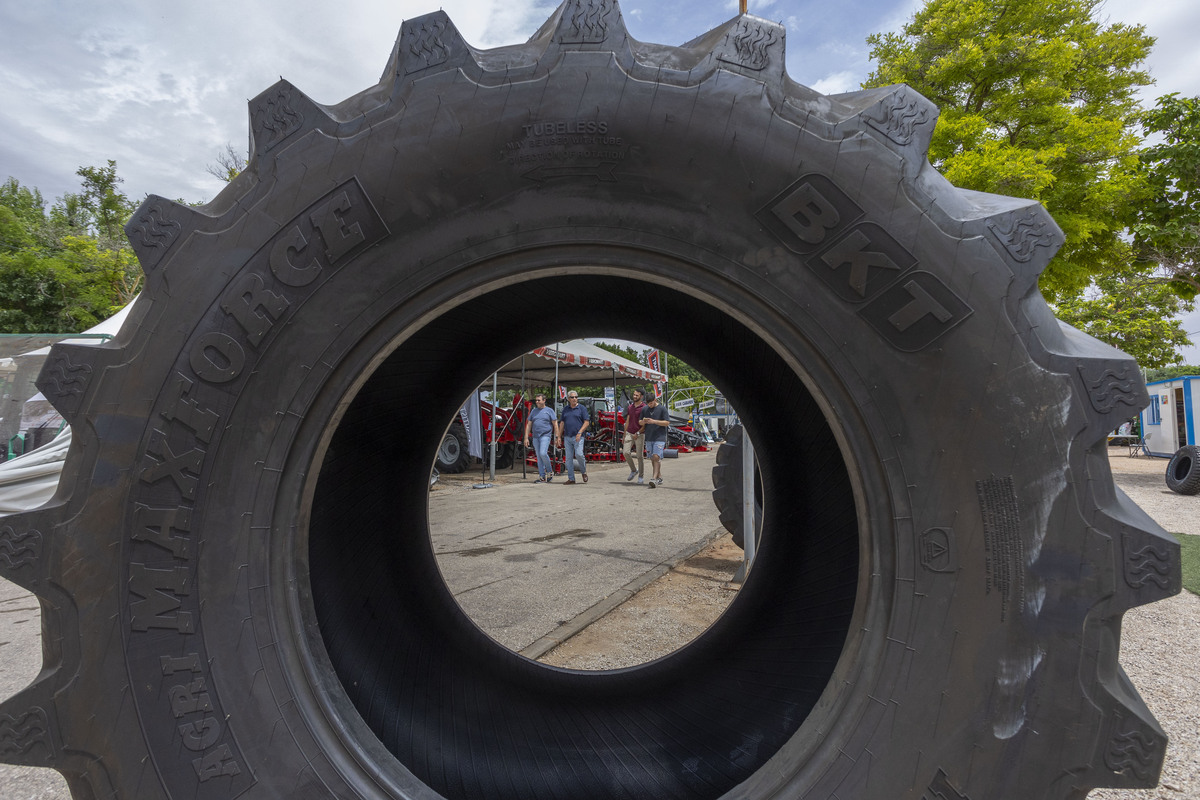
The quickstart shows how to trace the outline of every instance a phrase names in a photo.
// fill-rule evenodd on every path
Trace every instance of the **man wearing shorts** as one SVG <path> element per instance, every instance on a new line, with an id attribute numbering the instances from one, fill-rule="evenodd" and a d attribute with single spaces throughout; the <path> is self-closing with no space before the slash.
<path id="1" fill-rule="evenodd" d="M 651 489 L 663 483 L 661 476 L 661 463 L 667 440 L 667 429 L 670 425 L 670 421 L 668 409 L 660 403 L 656 396 L 652 395 L 647 400 L 647 405 L 641 416 L 641 420 L 645 434 L 645 445 L 651 461 L 653 474 L 648 484 Z"/>
<path id="2" fill-rule="evenodd" d="M 630 469 L 630 473 L 626 480 L 631 482 L 636 476 L 639 483 L 643 483 L 644 475 L 644 458 L 643 454 L 645 438 L 640 419 L 646 408 L 644 400 L 644 392 L 640 389 L 633 389 L 633 402 L 625 409 L 626 428 L 622 445 L 622 451 L 625 462 Z M 636 455 L 637 466 L 635 468 L 633 459 Z"/>

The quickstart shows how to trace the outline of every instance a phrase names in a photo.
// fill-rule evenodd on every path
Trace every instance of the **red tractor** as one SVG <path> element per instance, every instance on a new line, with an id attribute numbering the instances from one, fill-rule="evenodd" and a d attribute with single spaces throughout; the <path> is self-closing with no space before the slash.
<path id="1" fill-rule="evenodd" d="M 514 463 L 523 436 L 525 420 L 532 403 L 525 400 L 518 394 L 514 399 L 513 408 L 497 407 L 486 401 L 480 400 L 480 412 L 483 435 L 484 464 L 490 459 L 489 449 L 492 439 L 492 418 L 495 413 L 495 436 L 497 445 L 496 460 L 496 469 L 507 469 Z M 439 473 L 454 474 L 464 472 L 471 464 L 472 460 L 469 451 L 467 431 L 460 418 L 456 417 L 449 427 L 439 448 L 435 466 Z"/>

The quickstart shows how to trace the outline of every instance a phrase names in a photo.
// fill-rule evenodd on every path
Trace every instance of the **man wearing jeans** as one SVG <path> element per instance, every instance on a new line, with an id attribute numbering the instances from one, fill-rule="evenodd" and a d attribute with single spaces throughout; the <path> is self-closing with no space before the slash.
<path id="1" fill-rule="evenodd" d="M 586 460 L 584 454 L 584 435 L 590 423 L 590 417 L 587 407 L 579 404 L 577 392 L 571 391 L 567 395 L 568 406 L 562 410 L 558 428 L 560 442 L 565 448 L 565 457 L 568 473 L 568 479 L 564 485 L 575 485 L 575 465 L 578 458 L 583 483 L 588 481 Z"/>
<path id="2" fill-rule="evenodd" d="M 630 467 L 630 473 L 626 480 L 631 482 L 636 476 L 639 483 L 643 483 L 644 475 L 644 458 L 643 454 L 645 439 L 643 428 L 640 419 L 645 410 L 644 393 L 641 389 L 633 389 L 633 402 L 625 410 L 626 428 L 622 445 L 622 451 L 625 462 Z M 635 469 L 633 462 L 633 455 L 636 455 L 637 465 Z"/>
<path id="3" fill-rule="evenodd" d="M 653 475 L 648 485 L 652 489 L 663 483 L 661 476 L 661 463 L 667 440 L 667 429 L 670 425 L 669 413 L 666 407 L 660 403 L 656 396 L 652 395 L 647 398 L 647 406 L 641 417 L 643 428 L 646 432 L 645 441 L 652 465 Z"/>
<path id="4" fill-rule="evenodd" d="M 548 454 L 549 445 L 557 427 L 554 410 L 546 406 L 546 395 L 538 394 L 535 399 L 535 407 L 526 420 L 524 444 L 527 449 L 530 445 L 531 433 L 535 444 L 539 476 L 535 483 L 547 483 L 553 480 L 553 467 Z"/>

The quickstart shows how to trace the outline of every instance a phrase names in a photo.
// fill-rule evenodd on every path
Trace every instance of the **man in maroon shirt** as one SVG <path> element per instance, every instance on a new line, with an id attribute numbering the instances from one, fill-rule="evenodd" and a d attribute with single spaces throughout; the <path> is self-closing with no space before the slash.
<path id="1" fill-rule="evenodd" d="M 630 466 L 630 472 L 626 481 L 632 481 L 636 475 L 639 484 L 644 483 L 644 435 L 640 418 L 646 407 L 643 390 L 633 389 L 633 401 L 625 410 L 625 421 L 626 429 L 622 446 L 622 451 L 626 464 Z M 633 466 L 632 453 L 636 453 L 637 467 Z"/>

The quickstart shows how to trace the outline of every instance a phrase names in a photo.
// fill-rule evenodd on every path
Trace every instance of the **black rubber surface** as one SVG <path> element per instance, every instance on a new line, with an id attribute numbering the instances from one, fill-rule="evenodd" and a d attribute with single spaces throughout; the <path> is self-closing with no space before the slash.
<path id="1" fill-rule="evenodd" d="M 402 346 L 371 377 L 346 415 L 321 472 L 313 508 L 310 557 L 314 602 L 333 664 L 356 707 L 385 745 L 423 781 L 452 798 L 712 798 L 748 777 L 793 734 L 826 686 L 841 651 L 857 590 L 858 534 L 851 487 L 828 425 L 800 382 L 757 337 L 721 314 L 675 291 L 646 284 L 645 294 L 673 325 L 648 324 L 637 310 L 551 311 L 553 298 L 569 290 L 605 296 L 628 282 L 575 276 L 497 292 L 461 306 Z M 772 474 L 788 475 L 787 503 L 772 508 L 771 545 L 763 553 L 755 575 L 726 615 L 694 644 L 660 662 L 611 674 L 570 673 L 530 663 L 492 642 L 468 621 L 446 590 L 427 579 L 437 573 L 422 516 L 425 490 L 417 458 L 393 458 L 408 446 L 409 431 L 375 423 L 457 395 L 511 355 L 508 350 L 479 348 L 479 334 L 502 330 L 510 314 L 540 308 L 544 325 L 529 342 L 505 342 L 510 348 L 533 347 L 548 331 L 569 338 L 589 331 L 658 343 L 711 375 L 733 403 L 766 393 L 792 397 L 806 437 L 780 437 L 760 454 L 768 486 Z M 460 365 L 461 382 L 427 398 L 432 369 L 443 358 Z M 395 432 L 366 448 L 354 439 L 360 430 Z M 345 542 L 345 530 L 359 531 L 351 548 Z M 740 358 L 713 360 L 712 355 L 732 352 Z"/>
<path id="2" fill-rule="evenodd" d="M 78 799 L 190 800 L 736 798 L 1079 800 L 1094 786 L 1153 787 L 1167 740 L 1118 664 L 1123 612 L 1180 591 L 1179 545 L 1112 485 L 1105 436 L 1148 398 L 1133 359 L 1055 321 L 1036 284 L 1063 237 L 1046 209 L 1028 200 L 956 190 L 926 160 L 938 110 L 903 85 L 825 97 L 786 76 L 783 25 L 744 14 L 678 48 L 633 41 L 615 0 L 566 0 L 525 44 L 474 50 L 441 11 L 406 21 L 379 83 L 334 106 L 321 106 L 282 79 L 250 102 L 251 164 L 208 205 L 194 208 L 149 196 L 126 228 L 147 280 L 118 337 L 97 347 L 55 344 L 37 385 L 74 429 L 59 493 L 47 506 L 0 520 L 0 576 L 36 593 L 42 609 L 44 667 L 33 684 L 0 704 L 0 759 L 61 770 Z M 503 649 L 467 621 L 440 580 L 429 542 L 426 489 L 437 448 L 459 405 L 497 365 L 550 340 L 581 336 L 629 339 L 663 346 L 714 379 L 756 434 L 765 526 L 755 570 L 726 615 L 687 649 L 636 669 L 583 675 L 544 667 Z"/>

